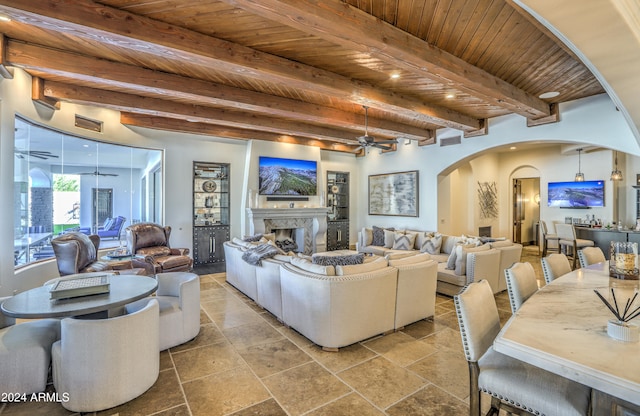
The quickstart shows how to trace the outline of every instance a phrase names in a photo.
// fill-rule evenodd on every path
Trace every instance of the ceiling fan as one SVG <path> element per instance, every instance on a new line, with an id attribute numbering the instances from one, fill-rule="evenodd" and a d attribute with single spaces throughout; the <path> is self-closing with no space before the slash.
<path id="1" fill-rule="evenodd" d="M 362 149 L 370 147 L 375 147 L 379 148 L 383 150 L 390 150 L 394 149 L 392 145 L 398 143 L 396 139 L 381 140 L 377 140 L 373 137 L 368 135 L 368 106 L 363 106 L 365 113 L 365 134 L 357 138 L 360 145 L 355 151 L 359 151 Z"/>
<path id="2" fill-rule="evenodd" d="M 78 175 L 84 175 L 103 176 L 109 176 L 116 177 L 120 175 L 116 174 L 106 173 L 101 173 L 101 172 L 97 170 L 93 172 L 90 172 L 78 173 Z"/>
<path id="3" fill-rule="evenodd" d="M 17 158 L 21 159 L 25 159 L 25 157 L 32 157 L 40 159 L 45 160 L 49 158 L 58 158 L 58 156 L 53 154 L 48 151 L 26 150 L 19 150 L 14 147 L 14 152 Z"/>

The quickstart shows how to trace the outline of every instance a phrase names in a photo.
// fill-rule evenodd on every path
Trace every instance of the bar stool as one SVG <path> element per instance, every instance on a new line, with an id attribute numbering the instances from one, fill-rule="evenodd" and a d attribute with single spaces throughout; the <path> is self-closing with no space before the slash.
<path id="1" fill-rule="evenodd" d="M 556 248 L 560 253 L 560 247 L 558 243 L 559 239 L 557 235 L 558 234 L 550 233 L 549 232 L 546 222 L 541 220 L 540 223 L 542 230 L 542 243 L 543 247 L 542 254 L 542 258 L 547 256 L 548 245 L 549 241 L 556 241 Z"/>
<path id="2" fill-rule="evenodd" d="M 562 249 L 563 252 L 568 253 L 570 248 L 573 259 L 572 269 L 575 269 L 578 255 L 578 250 L 587 247 L 592 247 L 596 245 L 593 240 L 577 239 L 575 232 L 575 227 L 571 224 L 557 224 L 556 227 L 557 235 L 559 239 L 559 245 Z"/>

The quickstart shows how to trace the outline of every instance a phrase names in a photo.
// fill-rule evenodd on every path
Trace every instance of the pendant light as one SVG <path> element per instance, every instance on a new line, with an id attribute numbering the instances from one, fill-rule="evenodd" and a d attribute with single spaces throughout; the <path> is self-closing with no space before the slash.
<path id="1" fill-rule="evenodd" d="M 575 176 L 575 179 L 573 179 L 577 182 L 584 182 L 585 178 L 584 179 L 584 175 L 581 171 L 581 153 L 583 149 L 582 148 L 578 148 L 580 149 L 577 149 L 578 153 L 579 163 L 579 167 L 578 171 Z"/>
<path id="2" fill-rule="evenodd" d="M 622 173 L 618 168 L 617 150 L 615 153 L 615 167 L 613 171 L 612 169 L 610 180 L 613 181 L 622 181 L 623 179 Z"/>

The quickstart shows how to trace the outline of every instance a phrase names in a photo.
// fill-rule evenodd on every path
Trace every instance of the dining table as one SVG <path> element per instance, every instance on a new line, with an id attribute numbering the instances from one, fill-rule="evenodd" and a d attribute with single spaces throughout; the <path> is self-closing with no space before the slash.
<path id="1" fill-rule="evenodd" d="M 158 285 L 157 280 L 151 277 L 139 275 L 109 274 L 109 293 L 96 294 L 60 299 L 52 299 L 51 290 L 55 283 L 55 280 L 48 284 L 27 290 L 17 294 L 5 300 L 0 306 L 4 314 L 11 317 L 28 319 L 74 317 L 96 315 L 112 316 L 120 313 L 125 305 L 148 296 L 155 292 Z M 89 273 L 62 277 L 66 279 L 88 277 Z"/>
<path id="2" fill-rule="evenodd" d="M 494 341 L 494 350 L 592 388 L 592 403 L 593 415 L 631 416 L 640 414 L 640 342 L 618 341 L 607 334 L 607 322 L 615 316 L 594 291 L 598 291 L 608 301 L 614 304 L 611 293 L 612 286 L 622 309 L 638 290 L 638 281 L 613 278 L 609 276 L 608 261 L 575 270 L 554 280 L 541 288 L 525 302 L 521 307 L 506 323 Z M 640 302 L 639 295 L 631 307 L 637 307 Z M 630 322 L 640 325 L 640 316 Z"/>

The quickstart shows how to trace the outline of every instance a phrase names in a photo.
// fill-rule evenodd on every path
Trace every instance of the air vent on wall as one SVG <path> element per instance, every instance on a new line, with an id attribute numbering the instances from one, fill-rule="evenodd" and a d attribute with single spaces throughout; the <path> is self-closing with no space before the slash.
<path id="1" fill-rule="evenodd" d="M 93 120 L 76 114 L 75 117 L 75 126 L 81 128 L 89 130 L 96 132 L 102 132 L 103 126 L 103 122 L 97 120 Z"/>
<path id="2" fill-rule="evenodd" d="M 453 137 L 441 138 L 440 141 L 440 145 L 441 147 L 445 146 L 456 145 L 461 143 L 461 136 L 455 136 Z"/>

